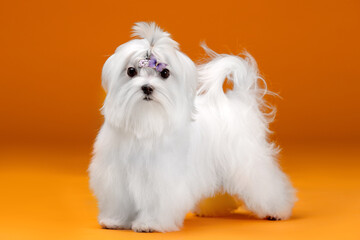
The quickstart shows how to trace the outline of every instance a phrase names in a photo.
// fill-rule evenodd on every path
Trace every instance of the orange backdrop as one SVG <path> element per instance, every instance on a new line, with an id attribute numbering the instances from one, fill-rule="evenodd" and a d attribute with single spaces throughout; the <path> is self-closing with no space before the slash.
<path id="1" fill-rule="evenodd" d="M 360 116 L 358 95 L 360 84 L 360 0 L 305 0 L 301 1 L 281 0 L 164 1 L 122 0 L 0 0 L 0 169 L 0 239 L 143 239 L 149 236 L 125 231 L 103 231 L 96 222 L 97 210 L 96 202 L 89 190 L 86 169 L 90 159 L 91 145 L 103 120 L 99 112 L 104 96 L 100 78 L 102 65 L 117 46 L 129 40 L 130 30 L 135 21 L 155 21 L 179 42 L 182 50 L 194 60 L 199 60 L 205 55 L 198 44 L 204 40 L 213 50 L 224 53 L 239 53 L 245 48 L 257 59 L 261 73 L 267 81 L 269 89 L 280 94 L 283 99 L 270 99 L 278 107 L 278 115 L 271 127 L 274 132 L 273 138 L 284 148 L 280 157 L 281 165 L 298 190 L 298 200 L 291 220 L 272 222 L 257 220 L 245 211 L 226 218 L 197 218 L 191 215 L 186 218 L 183 231 L 175 233 L 150 235 L 151 239 L 287 239 L 305 239 L 311 236 L 315 239 L 360 239 L 359 223 L 360 181 L 358 172 L 360 167 Z"/>
<path id="2" fill-rule="evenodd" d="M 204 55 L 198 43 L 205 40 L 210 47 L 219 52 L 237 53 L 246 48 L 257 60 L 261 71 L 269 85 L 269 89 L 280 94 L 283 99 L 274 100 L 279 110 L 276 122 L 272 125 L 276 139 L 282 143 L 297 141 L 350 141 L 360 138 L 358 89 L 360 85 L 359 48 L 360 38 L 360 2 L 356 0 L 350 1 L 261 1 L 257 0 L 229 1 L 141 1 L 76 1 L 72 0 L 50 1 L 4 1 L 0 3 L 0 21 L 1 27 L 0 48 L 1 109 L 0 130 L 2 143 L 33 143 L 78 144 L 90 146 L 102 121 L 99 111 L 104 96 L 100 84 L 100 74 L 103 63 L 117 46 L 129 40 L 130 29 L 135 21 L 155 21 L 172 35 L 181 45 L 181 49 L 195 61 Z"/>

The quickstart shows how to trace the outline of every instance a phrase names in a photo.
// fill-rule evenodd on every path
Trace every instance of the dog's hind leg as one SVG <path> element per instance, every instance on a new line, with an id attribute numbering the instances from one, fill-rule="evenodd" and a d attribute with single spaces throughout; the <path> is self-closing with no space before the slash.
<path id="1" fill-rule="evenodd" d="M 238 188 L 234 187 L 239 198 L 243 200 L 247 208 L 248 209 L 253 212 L 260 218 L 267 218 L 271 220 L 280 220 L 287 219 L 290 217 L 293 205 L 296 200 L 295 191 L 291 185 L 286 175 L 281 171 L 276 162 L 272 159 L 263 160 L 264 161 L 252 161 L 246 169 L 246 171 L 242 171 L 234 175 L 230 184 L 234 186 L 238 185 Z"/>

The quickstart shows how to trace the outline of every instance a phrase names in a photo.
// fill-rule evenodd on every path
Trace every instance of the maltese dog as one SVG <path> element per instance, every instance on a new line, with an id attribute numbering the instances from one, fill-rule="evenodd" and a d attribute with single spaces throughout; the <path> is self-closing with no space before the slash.
<path id="1" fill-rule="evenodd" d="M 89 168 L 90 185 L 98 201 L 99 211 L 98 221 L 103 228 L 116 229 L 131 229 L 137 232 L 165 232 L 179 230 L 188 211 L 194 211 L 199 215 L 216 215 L 210 208 L 203 212 L 198 206 L 201 201 L 219 194 L 226 194 L 242 201 L 248 209 L 260 218 L 277 220 L 289 218 L 296 198 L 294 189 L 286 176 L 279 167 L 276 158 L 278 150 L 268 139 L 268 126 L 272 119 L 262 111 L 266 105 L 263 98 L 267 91 L 258 85 L 260 78 L 255 60 L 247 53 L 242 57 L 232 55 L 218 54 L 202 45 L 212 60 L 197 67 L 191 59 L 179 50 L 178 43 L 154 23 L 139 22 L 133 28 L 134 39 L 118 47 L 113 55 L 109 57 L 104 65 L 102 75 L 102 85 L 107 94 L 102 110 L 105 120 L 94 145 L 94 155 Z M 233 82 L 233 89 L 224 93 L 222 85 L 227 80 Z M 229 211 L 234 210 L 225 205 L 219 207 Z"/>

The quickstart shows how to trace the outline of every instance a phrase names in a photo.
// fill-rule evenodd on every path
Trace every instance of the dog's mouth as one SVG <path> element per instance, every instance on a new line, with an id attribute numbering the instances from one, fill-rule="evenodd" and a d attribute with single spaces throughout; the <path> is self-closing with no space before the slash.
<path id="1" fill-rule="evenodd" d="M 149 96 L 145 96 L 143 99 L 143 100 L 148 101 L 152 101 L 153 99 Z"/>

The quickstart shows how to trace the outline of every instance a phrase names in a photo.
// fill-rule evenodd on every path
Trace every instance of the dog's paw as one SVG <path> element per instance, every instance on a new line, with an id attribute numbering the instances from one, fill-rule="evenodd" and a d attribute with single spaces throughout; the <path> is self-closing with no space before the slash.
<path id="1" fill-rule="evenodd" d="M 137 221 L 132 223 L 132 230 L 136 232 L 144 233 L 159 232 L 169 232 L 178 231 L 180 230 L 180 226 L 175 225 L 174 223 L 172 224 L 166 223 L 168 224 L 161 224 L 157 222 L 151 221 L 143 222 Z"/>
<path id="2" fill-rule="evenodd" d="M 99 224 L 100 224 L 102 228 L 107 229 L 111 229 L 122 230 L 131 229 L 131 226 L 128 224 L 124 223 L 121 221 L 115 219 L 105 218 L 107 219 L 103 219 L 99 220 Z"/>
<path id="3" fill-rule="evenodd" d="M 136 232 L 143 233 L 149 233 L 154 232 L 157 230 L 154 227 L 149 225 L 150 224 L 142 223 L 134 223 L 132 227 L 132 230 Z"/>
<path id="4" fill-rule="evenodd" d="M 278 221 L 283 220 L 281 218 L 272 216 L 268 216 L 264 219 L 271 221 Z"/>

